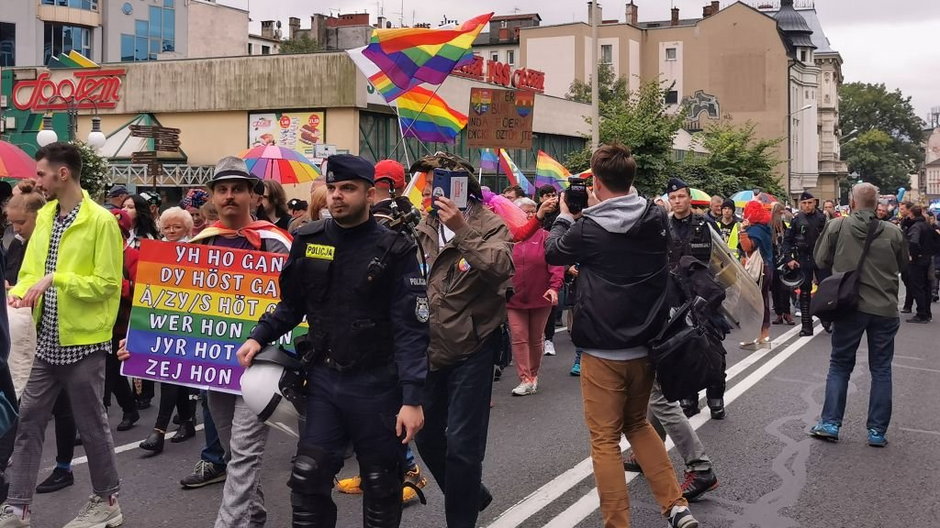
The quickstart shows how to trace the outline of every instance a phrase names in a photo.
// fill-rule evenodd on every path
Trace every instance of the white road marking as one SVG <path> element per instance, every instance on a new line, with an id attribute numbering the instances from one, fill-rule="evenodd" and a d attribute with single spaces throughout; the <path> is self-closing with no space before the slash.
<path id="1" fill-rule="evenodd" d="M 505 511 L 486 528 L 516 528 L 592 474 L 593 468 L 591 459 L 588 457 L 556 477 Z M 798 333 L 802 329 L 798 326 L 787 331 L 772 342 L 770 348 L 766 348 L 756 351 L 726 370 L 726 381 L 729 381 L 751 366 Z M 704 414 L 699 414 L 689 421 L 695 429 L 705 423 Z M 630 446 L 624 437 L 620 444 L 621 450 L 625 450 Z M 590 494 L 597 501 L 596 493 L 592 492 Z M 801 338 L 807 341 L 812 338 Z M 570 523 L 567 528 L 575 525 Z"/>
<path id="2" fill-rule="evenodd" d="M 115 447 L 115 454 L 118 454 L 138 448 L 141 441 L 137 441 Z M 86 456 L 81 456 L 73 459 L 72 464 L 73 467 L 79 465 L 85 464 L 89 461 Z M 204 424 L 200 424 L 195 427 L 195 431 L 200 431 L 204 429 Z M 51 466 L 48 470 L 52 470 Z"/>
<path id="3" fill-rule="evenodd" d="M 813 335 L 800 338 L 788 347 L 768 361 L 726 392 L 725 397 L 725 404 L 728 405 L 767 376 L 778 366 L 813 339 Z M 578 524 L 599 508 L 599 498 L 595 487 L 568 508 L 542 527 L 545 528 L 570 528 Z M 692 428 L 696 430 L 711 419 L 710 414 L 702 413 L 689 420 Z M 635 473 L 627 473 L 627 484 L 639 475 Z M 667 436 L 666 449 L 671 450 L 674 445 Z"/>
<path id="4" fill-rule="evenodd" d="M 904 368 L 912 370 L 922 371 L 925 372 L 940 373 L 940 370 L 922 367 L 917 367 L 905 365 L 897 364 L 893 364 L 892 367 Z"/>
<path id="5" fill-rule="evenodd" d="M 910 360 L 916 360 L 921 361 L 925 359 L 923 358 L 895 354 L 894 357 L 895 358 L 905 359 Z"/>
<path id="6" fill-rule="evenodd" d="M 927 434 L 940 436 L 940 432 L 937 431 L 933 431 L 917 429 L 903 427 L 899 427 L 899 429 L 904 431 L 911 432 Z"/>

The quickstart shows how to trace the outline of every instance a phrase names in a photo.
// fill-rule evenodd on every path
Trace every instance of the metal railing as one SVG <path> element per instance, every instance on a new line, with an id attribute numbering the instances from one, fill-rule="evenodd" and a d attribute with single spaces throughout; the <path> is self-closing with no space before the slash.
<path id="1" fill-rule="evenodd" d="M 211 178 L 215 167 L 207 164 L 199 166 L 180 164 L 167 164 L 162 166 L 162 173 L 156 176 L 156 187 L 198 187 L 206 185 Z M 142 186 L 154 186 L 154 177 L 149 172 L 147 165 L 137 164 L 112 164 L 110 168 L 111 181 L 115 184 Z"/>

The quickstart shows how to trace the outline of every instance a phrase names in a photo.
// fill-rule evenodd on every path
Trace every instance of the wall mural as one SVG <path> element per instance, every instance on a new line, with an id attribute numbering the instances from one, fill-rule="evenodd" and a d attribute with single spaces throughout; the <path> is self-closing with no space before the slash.
<path id="1" fill-rule="evenodd" d="M 707 112 L 708 118 L 713 119 L 720 119 L 720 105 L 717 97 L 706 93 L 702 90 L 697 90 L 692 97 L 687 96 L 683 99 L 682 104 L 687 106 L 689 110 L 689 114 L 688 118 L 692 120 L 696 120 L 701 112 Z"/>

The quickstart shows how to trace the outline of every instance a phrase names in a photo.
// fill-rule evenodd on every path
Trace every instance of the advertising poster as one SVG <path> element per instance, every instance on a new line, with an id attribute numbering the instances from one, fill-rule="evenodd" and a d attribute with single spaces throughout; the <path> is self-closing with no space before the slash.
<path id="1" fill-rule="evenodd" d="M 263 313 L 274 309 L 280 297 L 278 278 L 288 255 L 231 249 L 221 247 L 146 240 L 142 242 L 127 344 L 130 358 L 122 363 L 122 375 L 220 392 L 240 393 L 240 376 L 244 369 L 238 364 L 236 352 L 245 341 Z M 281 338 L 277 344 L 292 349 L 294 338 L 307 333 L 306 322 Z"/>
<path id="2" fill-rule="evenodd" d="M 264 145 L 274 145 L 294 150 L 302 153 L 307 158 L 312 160 L 316 158 L 315 146 L 324 142 L 325 134 L 324 111 L 303 111 L 301 112 L 283 112 L 249 113 L 249 133 L 248 144 L 249 148 Z"/>
<path id="3" fill-rule="evenodd" d="M 469 117 L 467 127 L 467 145 L 473 147 L 516 149 L 532 149 L 532 132 L 535 92 L 520 90 L 509 90 L 473 87 L 471 91 Z"/>

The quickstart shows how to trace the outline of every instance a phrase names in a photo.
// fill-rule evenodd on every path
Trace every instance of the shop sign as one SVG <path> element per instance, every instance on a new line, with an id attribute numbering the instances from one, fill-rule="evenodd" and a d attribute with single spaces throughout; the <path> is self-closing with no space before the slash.
<path id="1" fill-rule="evenodd" d="M 20 80 L 14 85 L 12 94 L 14 106 L 18 109 L 34 112 L 63 111 L 69 109 L 68 101 L 74 100 L 78 110 L 113 109 L 120 100 L 120 89 L 127 69 L 91 69 L 70 72 L 70 76 L 57 80 L 52 79 L 51 71 L 42 71 L 35 80 Z"/>
<path id="2" fill-rule="evenodd" d="M 294 111 L 292 112 L 275 112 L 249 113 L 249 132 L 248 143 L 250 147 L 273 145 L 294 150 L 301 153 L 310 160 L 317 159 L 315 146 L 323 142 L 325 135 L 324 111 Z"/>
<path id="3" fill-rule="evenodd" d="M 508 64 L 490 60 L 484 60 L 480 55 L 474 55 L 473 61 L 461 67 L 454 69 L 452 73 L 456 76 L 487 82 L 507 87 L 511 87 L 524 90 L 529 90 L 541 93 L 544 92 L 544 83 L 545 75 L 542 71 L 522 68 L 514 69 Z"/>

